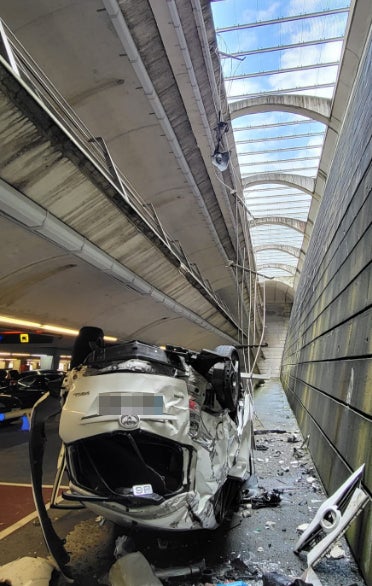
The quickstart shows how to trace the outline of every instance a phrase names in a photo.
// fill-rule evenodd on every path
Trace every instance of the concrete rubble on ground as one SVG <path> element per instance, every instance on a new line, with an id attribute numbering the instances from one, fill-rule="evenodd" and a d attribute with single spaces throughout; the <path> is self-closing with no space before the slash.
<path id="1" fill-rule="evenodd" d="M 147 561 L 145 556 L 139 552 L 133 552 L 133 541 L 123 535 L 116 542 L 115 555 L 119 558 L 110 571 L 108 585 L 113 586 L 128 586 L 132 584 L 144 586 L 156 586 L 160 583 L 168 586 L 185 584 L 201 586 L 293 586 L 328 586 L 328 582 L 323 582 L 310 565 L 298 573 L 294 570 L 288 575 L 280 565 L 280 559 L 277 564 L 267 561 L 268 563 L 246 562 L 242 556 L 230 557 L 228 562 L 219 567 L 206 567 L 204 561 L 180 567 L 174 566 L 160 569 Z M 243 488 L 241 506 L 232 519 L 232 525 L 237 518 L 243 520 L 249 515 L 248 524 L 252 521 L 259 512 L 255 510 L 271 509 L 278 510 L 277 515 L 281 515 L 280 506 L 283 500 L 285 508 L 288 504 L 288 497 L 297 489 L 283 484 L 281 488 L 272 487 L 268 490 L 259 484 L 264 477 L 252 476 Z M 312 505 L 322 504 L 321 485 L 311 464 L 307 448 L 308 437 L 301 445 L 300 464 L 301 476 L 296 478 L 297 484 L 301 482 L 306 495 L 317 495 L 321 498 L 311 499 L 311 506 L 304 502 L 307 516 L 315 509 Z M 285 450 L 273 449 L 270 445 L 273 456 L 268 458 L 267 465 L 274 460 L 280 467 L 277 471 L 276 478 L 280 477 L 284 462 L 289 464 L 283 468 L 298 470 L 298 461 L 293 459 L 299 452 L 299 448 L 294 449 L 289 458 Z M 273 534 L 277 531 L 277 521 L 265 517 L 263 524 L 264 530 L 270 532 L 266 537 L 266 546 L 270 548 Z M 323 549 L 321 558 L 330 549 L 328 555 L 333 560 L 345 558 L 345 551 L 338 541 L 332 548 Z M 283 434 L 283 440 L 287 445 L 301 442 L 301 438 L 297 434 Z M 298 533 L 306 532 L 312 521 L 297 527 Z M 265 555 L 266 547 L 259 546 L 256 551 Z M 320 509 L 320 511 L 328 510 L 328 501 Z M 166 541 L 161 542 L 162 549 L 167 549 Z M 296 527 L 292 527 L 293 535 L 294 541 L 296 531 Z M 342 586 L 352 586 L 350 580 Z M 288 557 L 288 551 L 283 551 L 283 556 Z M 143 582 L 140 581 L 139 572 L 143 575 Z M 129 577 L 129 569 L 133 572 L 132 578 Z M 330 496 L 330 502 L 334 503 L 335 499 Z M 338 532 L 333 541 L 340 537 Z M 290 554 L 294 556 L 292 547 Z M 340 488 L 335 497 L 340 494 Z"/>
<path id="2" fill-rule="evenodd" d="M 299 533 L 303 534 L 326 499 L 323 489 L 307 448 L 309 437 L 303 439 L 289 409 L 284 403 L 280 394 L 279 424 L 273 421 L 272 411 L 266 429 L 259 425 L 255 432 L 257 443 L 263 447 L 255 451 L 256 466 L 255 475 L 247 485 L 242 505 L 234 514 L 229 524 L 218 533 L 212 532 L 202 538 L 192 536 L 190 550 L 185 543 L 161 542 L 156 549 L 154 540 L 149 546 L 116 534 L 111 540 L 112 532 L 108 523 L 101 523 L 102 519 L 81 521 L 68 535 L 66 547 L 72 555 L 71 561 L 76 575 L 75 586 L 116 586 L 115 582 L 110 584 L 110 572 L 119 559 L 124 558 L 116 567 L 128 566 L 130 559 L 124 560 L 130 554 L 137 553 L 137 565 L 143 567 L 151 578 L 150 585 L 179 586 L 215 586 L 219 585 L 240 586 L 308 585 L 319 586 L 366 586 L 344 539 L 340 535 L 322 558 L 316 562 L 315 570 L 308 566 L 305 551 L 295 555 L 294 550 L 299 540 Z M 53 576 L 49 586 L 67 586 L 68 582 L 61 576 Z M 266 505 L 254 508 L 249 496 L 266 501 Z M 274 491 L 279 500 L 274 504 L 268 496 Z M 132 582 L 121 585 L 144 586 L 146 582 Z M 109 543 L 109 556 L 102 546 Z M 272 389 L 270 389 L 270 406 L 272 401 Z"/>
<path id="3" fill-rule="evenodd" d="M 183 566 L 172 563 L 165 567 L 159 567 L 143 552 L 137 551 L 135 542 L 126 536 L 120 536 L 116 539 L 114 553 L 115 561 L 106 575 L 99 580 L 100 584 L 108 586 L 179 586 L 188 584 L 194 586 L 288 586 L 329 586 L 317 575 L 309 562 L 298 572 L 299 565 L 293 564 L 289 573 L 281 563 L 278 552 L 274 563 L 272 546 L 280 531 L 288 538 L 287 531 L 279 517 L 288 515 L 289 498 L 294 494 L 298 494 L 297 485 L 302 485 L 301 493 L 307 495 L 305 500 L 297 502 L 296 511 L 302 506 L 307 517 L 316 513 L 313 521 L 292 526 L 288 522 L 288 530 L 293 532 L 293 542 L 296 532 L 301 534 L 289 553 L 290 544 L 285 541 L 282 552 L 283 558 L 291 556 L 297 560 L 299 556 L 295 556 L 293 551 L 306 541 L 307 532 L 319 524 L 331 506 L 334 514 L 332 527 L 341 520 L 334 507 L 341 489 L 325 501 L 322 497 L 322 488 L 311 463 L 305 442 L 301 444 L 300 465 L 297 456 L 299 448 L 294 449 L 301 439 L 298 435 L 291 433 L 281 435 L 282 443 L 274 442 L 278 429 L 266 434 L 265 443 L 268 455 L 267 461 L 257 464 L 256 476 L 251 477 L 243 489 L 242 505 L 232 518 L 231 525 L 245 523 L 249 524 L 247 535 L 257 535 L 256 547 L 257 555 L 246 558 L 240 551 L 238 555 L 232 555 L 219 566 L 207 567 L 204 559 Z M 0 579 L 13 586 L 45 586 L 56 583 L 51 579 L 54 567 L 49 561 L 41 558 L 22 558 L 0 568 Z M 341 563 L 347 556 L 344 546 L 339 542 L 340 532 L 335 532 L 335 538 L 328 541 L 319 558 L 327 554 L 332 562 Z M 353 586 L 349 578 L 341 586 Z M 291 477 L 289 485 L 283 478 L 283 474 Z M 166 552 L 167 542 L 163 541 L 159 544 Z M 260 520 L 261 529 L 257 529 L 257 522 L 264 513 Z M 269 512 L 276 511 L 274 519 Z M 328 530 L 326 538 L 333 534 Z M 65 586 L 63 580 L 57 586 Z M 296 477 L 289 476 L 295 471 Z M 102 528 L 104 524 L 96 522 Z M 262 480 L 267 487 L 262 486 Z M 352 521 L 352 515 L 347 521 Z M 173 559 L 171 551 L 169 558 Z"/>
<path id="4" fill-rule="evenodd" d="M 112 586 L 130 586 L 135 584 L 139 586 L 161 586 L 162 582 L 157 578 L 148 562 L 141 552 L 133 552 L 119 558 L 114 564 L 110 570 L 109 575 L 109 584 Z"/>
<path id="5" fill-rule="evenodd" d="M 37 557 L 24 557 L 11 562 L 0 567 L 0 584 L 4 584 L 14 586 L 48 586 L 50 583 L 51 577 L 55 567 L 51 562 L 43 558 Z"/>

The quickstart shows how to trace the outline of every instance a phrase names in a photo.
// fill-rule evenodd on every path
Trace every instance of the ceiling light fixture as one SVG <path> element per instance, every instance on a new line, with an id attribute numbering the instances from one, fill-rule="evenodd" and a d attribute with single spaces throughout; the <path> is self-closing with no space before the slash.
<path id="1" fill-rule="evenodd" d="M 31 355 L 30 353 L 26 353 L 8 352 L 0 352 L 0 356 L 5 358 L 6 357 L 12 358 L 17 357 L 30 357 Z"/>
<path id="2" fill-rule="evenodd" d="M 18 318 L 13 318 L 6 316 L 0 316 L 0 323 L 12 324 L 17 325 L 21 325 L 25 327 L 36 328 L 40 327 L 40 324 L 33 322 L 22 320 L 16 319 Z"/>
<path id="3" fill-rule="evenodd" d="M 80 331 L 77 330 L 56 326 L 49 324 L 45 324 L 45 325 L 38 323 L 24 320 L 7 316 L 0 315 L 0 323 L 10 324 L 17 325 L 21 327 L 30 328 L 36 328 L 44 330 L 53 333 L 58 333 L 66 335 L 77 336 Z M 104 336 L 104 341 L 115 342 L 119 339 L 116 337 L 108 336 Z"/>

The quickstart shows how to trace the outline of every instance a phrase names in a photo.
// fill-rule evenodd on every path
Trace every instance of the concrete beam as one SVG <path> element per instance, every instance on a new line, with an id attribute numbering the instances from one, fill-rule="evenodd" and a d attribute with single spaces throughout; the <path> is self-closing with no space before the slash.
<path id="1" fill-rule="evenodd" d="M 288 265 L 284 263 L 266 263 L 268 264 L 263 264 L 258 267 L 260 271 L 266 269 L 272 269 L 272 268 L 284 270 L 294 276 L 296 272 L 296 268 L 290 265 Z"/>
<path id="2" fill-rule="evenodd" d="M 253 228 L 259 225 L 272 224 L 283 225 L 298 231 L 304 235 L 306 227 L 306 222 L 295 218 L 275 216 L 268 216 L 266 217 L 260 217 L 253 220 L 249 222 L 249 227 Z"/>
<path id="3" fill-rule="evenodd" d="M 328 126 L 337 125 L 334 130 L 338 131 L 338 127 L 337 121 L 330 121 L 332 103 L 330 99 L 312 96 L 289 94 L 282 94 L 280 95 L 265 95 L 239 100 L 230 104 L 231 119 L 235 119 L 242 116 L 269 111 L 286 111 L 305 116 L 318 121 Z"/>
<path id="4" fill-rule="evenodd" d="M 276 250 L 284 252 L 289 254 L 299 259 L 301 252 L 299 248 L 288 245 L 282 244 L 264 244 L 253 248 L 255 253 L 268 250 Z"/>
<path id="5" fill-rule="evenodd" d="M 316 198 L 320 196 L 314 193 L 315 185 L 315 179 L 302 175 L 298 175 L 289 173 L 271 172 L 266 173 L 256 173 L 242 178 L 243 189 L 246 189 L 252 186 L 260 184 L 268 184 L 275 183 L 297 188 L 302 191 Z"/>

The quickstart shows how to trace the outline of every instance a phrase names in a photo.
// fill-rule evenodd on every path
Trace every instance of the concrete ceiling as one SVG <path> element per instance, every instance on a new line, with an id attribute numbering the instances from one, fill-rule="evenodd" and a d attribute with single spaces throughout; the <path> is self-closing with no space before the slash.
<path id="1" fill-rule="evenodd" d="M 228 262 L 249 259 L 252 252 L 244 210 L 236 210 L 234 194 L 238 186 L 233 167 L 235 154 L 231 155 L 232 164 L 223 174 L 211 164 L 219 115 L 213 97 L 214 64 L 208 48 L 215 37 L 208 2 L 198 3 L 199 12 L 194 12 L 190 3 L 139 0 L 117 4 L 114 0 L 58 1 L 35 0 L 31 3 L 6 0 L 1 7 L 1 16 L 15 37 L 8 33 L 21 79 L 3 62 L 0 94 L 2 249 L 0 314 L 73 328 L 88 324 L 100 326 L 109 334 L 123 338 L 140 337 L 152 342 L 166 342 L 195 347 L 245 341 L 247 333 L 250 282 L 246 274 L 239 278 L 239 296 L 235 272 Z M 103 137 L 115 169 L 108 160 L 94 137 Z M 54 92 L 41 72 L 55 85 L 63 98 Z M 35 63 L 24 57 L 25 48 Z"/>
<path id="2" fill-rule="evenodd" d="M 86 324 L 101 326 L 107 333 L 125 339 L 136 337 L 152 342 L 165 342 L 194 347 L 212 347 L 217 344 L 246 342 L 260 337 L 262 326 L 262 298 L 251 277 L 256 268 L 246 212 L 237 195 L 243 193 L 237 154 L 231 137 L 222 145 L 231 150 L 229 167 L 222 174 L 212 163 L 221 111 L 231 126 L 226 97 L 222 91 L 222 109 L 215 93 L 221 72 L 209 1 L 155 0 L 82 0 L 78 3 L 67 0 L 35 0 L 26 4 L 21 0 L 2 0 L 0 15 L 12 32 L 7 34 L 15 61 L 15 71 L 4 59 L 0 65 L 0 149 L 1 242 L 2 246 L 0 314 L 77 329 Z M 305 252 L 334 148 L 367 32 L 363 28 L 363 10 L 369 9 L 365 0 L 355 3 L 331 113 L 314 193 L 302 248 Z"/>

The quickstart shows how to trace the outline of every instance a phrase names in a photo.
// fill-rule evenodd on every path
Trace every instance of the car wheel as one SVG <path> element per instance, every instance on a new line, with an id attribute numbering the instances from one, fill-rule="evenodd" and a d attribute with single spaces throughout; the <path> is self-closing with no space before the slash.
<path id="1" fill-rule="evenodd" d="M 238 352 L 234 346 L 229 346 L 223 345 L 215 347 L 214 352 L 225 358 L 230 358 L 214 365 L 212 377 L 212 384 L 216 392 L 217 399 L 222 407 L 228 409 L 230 413 L 235 413 L 239 398 L 241 382 L 240 371 L 240 362 Z"/>
<path id="2" fill-rule="evenodd" d="M 73 347 L 71 359 L 71 368 L 74 368 L 79 365 L 82 364 L 85 359 L 93 350 L 95 345 L 99 347 L 103 347 L 103 340 L 104 334 L 101 328 L 89 326 L 83 326 L 80 330 Z"/>

